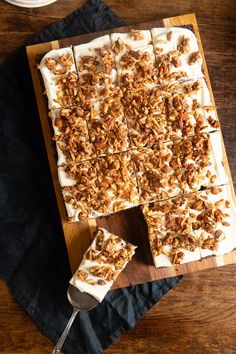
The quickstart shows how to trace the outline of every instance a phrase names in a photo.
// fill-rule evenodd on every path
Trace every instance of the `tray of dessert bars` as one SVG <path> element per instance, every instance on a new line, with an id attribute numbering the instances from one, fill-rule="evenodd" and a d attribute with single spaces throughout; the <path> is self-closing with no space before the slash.
<path id="1" fill-rule="evenodd" d="M 157 21 L 130 26 L 29 46 L 27 52 L 59 210 L 72 271 L 76 270 L 93 239 L 97 227 L 116 235 L 136 246 L 135 255 L 117 279 L 112 288 L 118 288 L 236 262 L 236 199 L 216 108 L 195 15 L 190 14 Z M 95 260 L 97 248 L 87 252 L 88 262 Z M 86 288 L 86 276 L 82 270 L 79 278 Z M 114 244 L 106 256 L 115 258 Z"/>

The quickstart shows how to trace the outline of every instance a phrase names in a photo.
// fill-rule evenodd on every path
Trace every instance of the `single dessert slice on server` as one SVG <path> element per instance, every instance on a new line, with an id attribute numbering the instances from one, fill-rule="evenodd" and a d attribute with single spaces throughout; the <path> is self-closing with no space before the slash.
<path id="1" fill-rule="evenodd" d="M 76 221 L 110 214 L 139 205 L 139 195 L 133 162 L 129 152 L 125 153 L 115 154 L 104 157 L 75 164 L 59 167 L 58 170 L 59 181 L 61 186 L 69 221 Z"/>
<path id="2" fill-rule="evenodd" d="M 173 27 L 169 28 L 154 28 L 150 30 L 152 35 L 154 48 L 156 53 L 156 57 L 158 73 L 158 81 L 161 83 L 170 82 L 178 80 L 184 80 L 195 79 L 203 77 L 202 66 L 202 58 L 199 51 L 197 40 L 193 32 L 184 28 Z"/>
<path id="3" fill-rule="evenodd" d="M 95 153 L 97 157 L 104 155 L 125 151 L 130 147 L 128 136 L 128 129 L 122 106 L 121 101 L 119 97 L 113 97 L 111 96 L 99 101 L 94 102 L 91 107 L 91 113 L 88 118 L 88 125 L 90 140 L 93 145 Z"/>
<path id="4" fill-rule="evenodd" d="M 65 164 L 73 163 L 81 161 L 90 159 L 93 155 L 93 147 L 90 141 L 88 131 L 87 125 L 86 118 L 89 113 L 90 112 L 85 110 L 81 107 L 77 106 L 75 107 L 58 109 L 50 111 L 49 115 L 52 121 L 52 125 L 54 130 L 54 134 L 53 139 L 56 143 L 56 145 L 58 156 L 58 166 Z"/>
<path id="5" fill-rule="evenodd" d="M 84 256 L 80 265 L 70 281 L 70 283 L 82 292 L 88 293 L 100 302 L 103 300 L 107 293 L 111 288 L 118 276 L 126 266 L 127 264 L 132 258 L 135 252 L 135 246 L 125 241 L 121 238 L 101 228 L 97 228 L 93 235 L 94 239 Z"/>
<path id="6" fill-rule="evenodd" d="M 180 139 L 174 142 L 160 143 L 152 148 L 145 148 L 133 151 L 133 157 L 137 172 L 138 185 L 141 195 L 142 202 L 161 200 L 183 193 L 187 193 L 199 190 L 202 187 L 208 187 L 216 184 L 220 185 L 228 182 L 228 178 L 224 169 L 222 147 L 219 132 L 214 132 L 209 134 L 205 133 L 194 136 L 188 139 Z"/>
<path id="7" fill-rule="evenodd" d="M 48 98 L 48 105 L 49 109 L 53 109 L 68 106 L 74 105 L 77 101 L 78 89 L 78 78 L 74 61 L 72 48 L 68 47 L 68 48 L 53 49 L 46 54 L 42 59 L 39 66 L 43 79 L 46 93 Z"/>
<path id="8" fill-rule="evenodd" d="M 236 248 L 236 239 L 235 235 L 236 225 L 236 211 L 235 204 L 232 199 L 232 195 L 229 184 L 219 187 L 215 187 L 194 193 L 191 193 L 178 198 L 174 198 L 161 202 L 157 202 L 141 207 L 148 226 L 148 233 L 155 266 L 157 267 L 170 266 L 174 264 L 190 262 L 211 255 L 220 255 L 228 253 Z"/>
<path id="9" fill-rule="evenodd" d="M 80 85 L 83 91 L 86 95 L 94 98 L 99 99 L 99 91 L 103 88 L 113 86 L 115 82 L 117 77 L 117 73 L 115 69 L 115 62 L 114 55 L 111 49 L 111 43 L 109 35 L 104 35 L 106 36 L 99 37 L 87 43 L 74 46 L 74 50 L 75 60 L 78 72 Z"/>

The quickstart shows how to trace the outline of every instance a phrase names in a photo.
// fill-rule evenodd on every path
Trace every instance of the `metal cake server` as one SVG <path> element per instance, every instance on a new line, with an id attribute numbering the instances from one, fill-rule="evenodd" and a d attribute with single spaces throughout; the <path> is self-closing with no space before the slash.
<path id="1" fill-rule="evenodd" d="M 72 285 L 70 285 L 67 292 L 67 296 L 69 301 L 73 307 L 73 311 L 71 316 L 62 334 L 52 352 L 52 354 L 58 354 L 60 353 L 67 336 L 73 323 L 76 316 L 80 310 L 84 310 L 87 311 L 93 309 L 99 302 L 95 298 L 88 294 L 83 292 L 80 292 L 77 288 Z"/>

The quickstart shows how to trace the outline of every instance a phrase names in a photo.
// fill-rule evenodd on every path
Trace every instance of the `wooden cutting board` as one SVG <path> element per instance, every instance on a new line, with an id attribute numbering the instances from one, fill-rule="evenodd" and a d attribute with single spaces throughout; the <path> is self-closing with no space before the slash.
<path id="1" fill-rule="evenodd" d="M 57 174 L 57 159 L 55 147 L 52 141 L 52 128 L 48 116 L 47 99 L 43 94 L 44 88 L 40 72 L 37 68 L 37 65 L 44 54 L 50 50 L 73 45 L 85 43 L 97 37 L 114 32 L 127 32 L 133 29 L 150 29 L 154 27 L 163 27 L 178 26 L 186 27 L 194 32 L 197 38 L 199 47 L 203 60 L 203 68 L 207 84 L 211 95 L 212 101 L 214 104 L 214 99 L 204 55 L 197 23 L 196 18 L 194 14 L 189 14 L 156 21 L 118 28 L 49 42 L 30 46 L 27 47 L 27 53 L 41 121 L 50 166 L 63 229 L 69 257 L 72 273 L 76 270 L 86 250 L 91 242 L 91 236 L 96 225 L 101 226 L 116 234 L 121 236 L 138 246 L 135 256 L 118 278 L 113 288 L 119 288 L 155 280 L 167 277 L 220 266 L 236 262 L 236 251 L 230 253 L 222 256 L 213 256 L 197 261 L 182 265 L 176 265 L 171 267 L 156 269 L 153 264 L 147 233 L 147 227 L 142 216 L 139 207 L 120 212 L 110 216 L 84 221 L 73 223 L 68 223 L 60 186 Z M 230 171 L 222 135 L 221 133 L 223 152 L 223 162 L 230 181 L 232 197 L 236 208 L 236 199 Z"/>

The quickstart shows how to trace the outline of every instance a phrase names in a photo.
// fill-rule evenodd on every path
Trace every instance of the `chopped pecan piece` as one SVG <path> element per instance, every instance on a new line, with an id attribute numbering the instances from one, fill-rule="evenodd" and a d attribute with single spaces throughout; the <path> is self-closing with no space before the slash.
<path id="1" fill-rule="evenodd" d="M 200 59 L 200 55 L 199 51 L 195 52 L 192 52 L 189 56 L 189 65 L 193 65 L 194 64 Z"/>
<path id="2" fill-rule="evenodd" d="M 190 38 L 186 38 L 183 34 L 181 37 L 180 35 L 179 41 L 179 45 L 178 43 L 177 49 L 179 50 L 180 54 L 187 54 L 190 50 Z"/>
<path id="3" fill-rule="evenodd" d="M 214 128 L 216 129 L 220 127 L 220 125 L 218 121 L 212 118 L 212 116 L 209 116 L 208 119 L 209 124 Z"/>
<path id="4" fill-rule="evenodd" d="M 172 35 L 172 31 L 169 31 L 167 34 L 167 40 L 170 41 L 171 41 Z"/>
<path id="5" fill-rule="evenodd" d="M 216 230 L 215 233 L 215 237 L 218 238 L 222 235 L 223 231 L 222 233 L 222 230 Z"/>
<path id="6" fill-rule="evenodd" d="M 125 45 L 123 41 L 122 41 L 120 37 L 114 42 L 113 46 L 112 44 L 112 49 L 115 53 L 116 54 L 120 53 L 125 47 Z"/>
<path id="7" fill-rule="evenodd" d="M 136 41 L 136 40 L 140 40 L 144 39 L 144 37 L 143 33 L 138 30 L 136 30 L 132 29 L 129 35 L 130 35 L 131 38 Z"/>
<path id="8" fill-rule="evenodd" d="M 211 188 L 211 193 L 213 194 L 217 194 L 221 192 L 223 190 L 219 187 L 215 187 Z"/>
<path id="9" fill-rule="evenodd" d="M 176 68 L 181 66 L 182 65 L 181 60 L 177 57 L 174 56 L 174 58 L 173 56 L 171 62 Z"/>
<path id="10" fill-rule="evenodd" d="M 83 270 L 79 270 L 77 273 L 77 275 L 82 282 L 85 282 L 86 281 L 88 277 L 88 273 L 87 272 Z"/>
<path id="11" fill-rule="evenodd" d="M 103 279 L 109 282 L 113 280 L 114 280 L 115 273 L 112 267 L 108 266 L 93 266 L 89 269 L 92 275 Z"/>
<path id="12" fill-rule="evenodd" d="M 184 253 L 181 251 L 177 250 L 173 250 L 171 255 L 172 259 L 171 258 L 172 264 L 180 264 L 181 261 L 184 257 Z"/>
<path id="13" fill-rule="evenodd" d="M 51 71 L 52 71 L 56 68 L 57 64 L 57 61 L 55 59 L 51 58 L 48 58 L 45 60 L 45 64 L 47 68 Z"/>
<path id="14" fill-rule="evenodd" d="M 210 249 L 212 251 L 217 251 L 219 244 L 219 240 L 217 238 L 213 238 L 209 237 L 205 240 L 204 240 L 201 246 L 204 249 Z"/>

